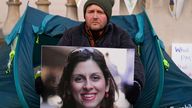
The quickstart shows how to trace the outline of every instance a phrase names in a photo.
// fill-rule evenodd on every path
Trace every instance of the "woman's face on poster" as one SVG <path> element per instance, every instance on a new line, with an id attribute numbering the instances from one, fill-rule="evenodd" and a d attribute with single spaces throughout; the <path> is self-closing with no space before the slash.
<path id="1" fill-rule="evenodd" d="M 76 102 L 76 106 L 86 108 L 99 108 L 100 106 L 100 104 L 106 94 L 104 93 L 109 91 L 109 86 L 106 85 L 105 78 L 100 68 L 95 61 L 94 61 L 90 59 L 90 60 L 79 62 L 74 69 L 70 83 L 71 87 L 71 91 L 74 98 Z"/>

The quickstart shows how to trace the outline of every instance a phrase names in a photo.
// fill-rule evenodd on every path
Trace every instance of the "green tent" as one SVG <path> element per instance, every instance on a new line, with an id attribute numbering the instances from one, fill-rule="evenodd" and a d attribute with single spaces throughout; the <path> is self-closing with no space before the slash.
<path id="1" fill-rule="evenodd" d="M 21 107 L 26 108 L 38 108 L 40 103 L 39 98 L 35 90 L 34 67 L 41 65 L 40 60 L 41 62 L 41 45 L 56 45 L 56 44 L 62 35 L 64 31 L 72 27 L 80 24 L 81 22 L 74 21 L 64 17 L 51 15 L 35 9 L 28 6 L 24 14 L 17 23 L 13 30 L 5 39 L 7 44 L 0 45 L 0 107 L 7 108 L 17 108 Z M 192 80 L 179 69 L 167 54 L 163 46 L 163 42 L 159 39 L 157 35 L 153 29 L 149 20 L 145 12 L 141 13 L 136 15 L 114 16 L 112 17 L 111 21 L 115 23 L 130 33 L 134 41 L 138 46 L 140 50 L 140 57 L 143 63 L 145 70 L 146 80 L 144 89 L 141 94 L 134 107 L 139 108 L 165 108 L 192 107 Z M 13 45 L 11 48 L 13 41 L 17 41 L 15 48 Z M 9 58 L 9 54 L 12 54 L 11 58 Z M 8 62 L 12 65 L 7 66 Z"/>

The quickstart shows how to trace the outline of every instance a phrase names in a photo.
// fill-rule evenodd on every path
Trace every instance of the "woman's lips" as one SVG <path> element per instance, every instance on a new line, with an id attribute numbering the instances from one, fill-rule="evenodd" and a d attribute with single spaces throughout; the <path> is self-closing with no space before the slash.
<path id="1" fill-rule="evenodd" d="M 92 101 L 96 98 L 96 93 L 81 93 L 81 96 L 82 100 L 87 102 Z"/>

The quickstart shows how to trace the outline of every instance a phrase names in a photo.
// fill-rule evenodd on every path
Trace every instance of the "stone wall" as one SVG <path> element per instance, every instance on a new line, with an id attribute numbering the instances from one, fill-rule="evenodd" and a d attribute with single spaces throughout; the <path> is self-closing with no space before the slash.
<path id="1" fill-rule="evenodd" d="M 164 42 L 167 51 L 170 56 L 171 54 L 171 44 L 174 43 L 192 43 L 192 35 L 191 37 L 192 32 L 191 27 L 192 29 L 192 0 L 185 0 L 183 11 L 181 15 L 178 19 L 174 19 L 169 12 L 168 6 L 169 4 L 169 0 L 149 0 L 147 1 L 151 3 L 148 3 L 146 11 L 147 12 L 153 26 L 160 39 Z M 48 0 L 52 3 L 49 7 L 49 12 L 56 15 L 67 16 L 67 12 L 71 12 L 66 10 L 66 4 L 67 0 Z M 116 4 L 113 9 L 113 15 L 126 14 L 128 14 L 127 9 L 124 3 L 124 0 L 116 0 Z M 0 16 L 0 29 L 2 28 L 4 21 L 6 17 L 7 8 L 6 1 L 9 1 L 7 0 L 0 0 L 0 9 L 2 10 Z M 26 7 L 26 1 L 28 0 L 22 0 L 22 4 L 20 8 L 21 12 L 21 16 L 24 11 Z M 30 0 L 30 1 L 29 5 L 36 8 L 37 7 L 35 3 L 36 0 Z M 133 12 L 136 13 L 140 12 L 139 7 L 141 5 L 141 1 L 137 4 L 137 8 Z M 77 13 L 82 17 L 82 13 Z M 82 21 L 83 18 L 78 18 Z M 119 8 L 120 6 L 120 10 L 115 8 Z M 79 1 L 81 0 L 75 0 L 77 1 L 75 2 Z M 137 0 L 140 1 L 142 0 Z M 83 11 L 78 11 L 81 12 Z"/>

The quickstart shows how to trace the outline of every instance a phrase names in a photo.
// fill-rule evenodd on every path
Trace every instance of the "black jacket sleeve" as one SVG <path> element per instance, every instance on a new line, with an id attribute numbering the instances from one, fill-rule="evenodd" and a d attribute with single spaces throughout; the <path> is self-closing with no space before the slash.
<path id="1" fill-rule="evenodd" d="M 71 36 L 70 35 L 70 31 L 71 33 L 70 29 L 68 30 L 66 30 L 63 34 L 63 35 L 59 41 L 57 45 L 62 46 L 68 46 L 72 44 Z"/>

